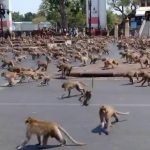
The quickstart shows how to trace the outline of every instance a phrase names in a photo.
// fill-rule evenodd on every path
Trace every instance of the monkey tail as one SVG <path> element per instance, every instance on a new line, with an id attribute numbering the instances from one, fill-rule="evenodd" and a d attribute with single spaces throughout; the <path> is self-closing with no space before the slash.
<path id="1" fill-rule="evenodd" d="M 63 127 L 59 126 L 58 127 L 60 130 L 62 132 L 67 136 L 69 140 L 70 140 L 75 144 L 79 146 L 86 145 L 85 143 L 81 143 L 72 138 L 69 134 Z"/>
<path id="2" fill-rule="evenodd" d="M 131 113 L 129 112 L 121 112 L 117 111 L 116 113 L 119 115 L 129 115 Z"/>

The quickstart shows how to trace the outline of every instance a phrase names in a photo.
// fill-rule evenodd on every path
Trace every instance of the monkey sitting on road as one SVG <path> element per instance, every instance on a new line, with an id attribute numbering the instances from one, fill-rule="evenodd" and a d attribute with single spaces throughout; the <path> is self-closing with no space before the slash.
<path id="1" fill-rule="evenodd" d="M 14 62 L 11 60 L 2 59 L 2 66 L 1 64 L 2 69 L 7 66 L 8 68 L 13 67 L 14 67 Z"/>
<path id="2" fill-rule="evenodd" d="M 85 95 L 84 94 L 86 90 L 86 85 L 80 81 L 70 80 L 65 81 L 62 85 L 62 89 L 63 87 L 65 91 L 68 90 L 68 97 L 70 97 L 71 91 L 71 90 L 75 88 L 77 91 L 81 92 L 81 95 Z"/>
<path id="3" fill-rule="evenodd" d="M 19 150 L 23 148 L 30 140 L 33 134 L 37 136 L 38 144 L 39 145 L 41 145 L 42 144 L 43 148 L 47 146 L 48 139 L 49 137 L 54 138 L 59 142 L 62 144 L 60 145 L 66 145 L 66 140 L 63 136 L 62 133 L 72 142 L 76 145 L 81 146 L 86 144 L 78 142 L 71 137 L 65 129 L 55 122 L 49 122 L 35 119 L 35 118 L 28 117 L 25 123 L 27 125 L 26 132 L 26 138 L 24 142 L 19 146 L 17 146 L 17 149 Z M 43 138 L 42 142 L 41 144 L 41 137 Z"/>
<path id="4" fill-rule="evenodd" d="M 89 104 L 89 100 L 90 102 L 91 96 L 92 96 L 91 91 L 87 90 L 88 91 L 84 91 L 86 92 L 82 95 L 81 96 L 79 99 L 80 103 L 81 101 L 83 106 L 88 106 Z"/>
<path id="5" fill-rule="evenodd" d="M 117 111 L 115 108 L 109 105 L 102 105 L 99 110 L 99 118 L 100 116 L 101 127 L 106 129 L 106 134 L 108 135 L 110 131 L 110 127 L 112 126 L 111 122 L 111 118 L 114 117 L 116 122 L 120 121 L 119 120 L 117 115 L 127 115 L 130 113 L 128 112 L 125 113 Z"/>
<path id="6" fill-rule="evenodd" d="M 13 86 L 18 82 L 15 82 L 15 81 L 17 77 L 17 73 L 15 72 L 2 72 L 1 75 L 1 77 L 4 77 L 8 82 L 9 83 L 8 86 Z"/>

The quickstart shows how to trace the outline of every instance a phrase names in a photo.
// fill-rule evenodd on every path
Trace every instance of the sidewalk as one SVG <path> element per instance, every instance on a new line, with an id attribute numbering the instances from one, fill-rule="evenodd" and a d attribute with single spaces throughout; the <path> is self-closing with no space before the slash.
<path id="1" fill-rule="evenodd" d="M 92 64 L 87 66 L 81 67 L 73 67 L 73 71 L 72 69 L 70 76 L 75 77 L 121 77 L 122 75 L 122 73 L 127 73 L 125 72 L 136 70 L 134 71 L 141 69 L 141 67 L 140 69 L 140 64 L 120 64 L 113 69 L 105 69 L 104 71 L 103 67 L 103 63 L 100 63 L 96 64 Z M 143 70 L 148 70 L 149 68 L 147 69 L 142 69 Z"/>

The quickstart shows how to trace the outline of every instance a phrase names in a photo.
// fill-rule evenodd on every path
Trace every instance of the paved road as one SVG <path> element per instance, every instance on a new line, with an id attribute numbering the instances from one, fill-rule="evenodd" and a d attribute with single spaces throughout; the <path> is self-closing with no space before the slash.
<path id="1" fill-rule="evenodd" d="M 53 139 L 50 139 L 48 144 L 50 145 L 49 149 L 60 150 L 96 150 L 100 149 L 107 150 L 149 150 L 150 146 L 150 103 L 149 99 L 150 95 L 150 87 L 137 87 L 137 85 L 124 85 L 129 82 L 126 80 L 104 80 L 98 79 L 94 79 L 94 85 L 92 90 L 93 94 L 91 103 L 89 107 L 82 107 L 78 101 L 78 97 L 73 97 L 64 99 L 60 99 L 61 95 L 65 92 L 61 89 L 61 85 L 65 80 L 52 80 L 49 86 L 45 87 L 38 87 L 36 83 L 25 83 L 21 85 L 17 85 L 16 87 L 0 87 L 0 94 L 1 95 L 0 102 L 0 150 L 14 150 L 17 145 L 21 143 L 24 138 L 25 134 L 25 127 L 24 122 L 25 118 L 29 116 L 33 116 L 41 119 L 57 121 L 77 140 L 83 142 L 87 143 L 87 145 L 82 147 L 76 146 L 72 146 L 58 147 L 59 143 Z M 99 119 L 98 112 L 99 104 L 113 104 L 118 110 L 123 111 L 130 111 L 131 114 L 128 116 L 120 116 L 121 121 L 113 126 L 110 136 L 104 135 L 106 134 L 99 135 Z M 33 138 L 28 145 L 24 150 L 36 150 L 39 149 L 33 145 L 36 143 L 36 138 Z M 81 79 L 91 88 L 92 88 L 92 79 Z M 75 90 L 74 90 L 71 95 L 78 94 Z"/>

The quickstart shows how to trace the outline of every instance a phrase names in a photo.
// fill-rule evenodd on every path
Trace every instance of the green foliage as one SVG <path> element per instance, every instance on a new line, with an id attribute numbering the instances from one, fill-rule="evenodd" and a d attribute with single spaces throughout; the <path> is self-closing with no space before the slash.
<path id="1" fill-rule="evenodd" d="M 16 22 L 18 22 L 23 21 L 23 17 L 24 19 L 23 15 L 20 15 L 19 12 L 13 12 L 12 15 L 12 20 Z"/>
<path id="2" fill-rule="evenodd" d="M 115 23 L 119 23 L 119 19 L 117 15 L 113 13 L 113 11 L 109 9 L 108 11 L 107 9 L 107 26 L 110 32 L 114 27 Z"/>
<path id="3" fill-rule="evenodd" d="M 47 18 L 48 20 L 52 20 L 59 23 L 60 24 L 62 24 L 62 21 L 65 14 L 66 16 L 66 20 L 69 25 L 76 25 L 83 26 L 85 23 L 85 16 L 86 8 L 85 6 L 86 0 L 42 0 L 42 1 L 41 5 L 39 9 L 39 13 L 46 14 L 47 14 Z M 64 4 L 64 8 L 63 6 Z"/>
<path id="4" fill-rule="evenodd" d="M 36 16 L 36 14 L 29 12 L 23 15 L 22 15 L 18 12 L 13 12 L 12 15 L 12 20 L 16 22 L 27 21 L 32 21 Z"/>
<path id="5" fill-rule="evenodd" d="M 108 0 L 108 3 L 111 7 L 112 8 L 116 11 L 120 12 L 122 15 L 123 19 L 131 12 L 135 11 L 135 10 L 138 5 L 140 1 L 141 0 Z"/>

